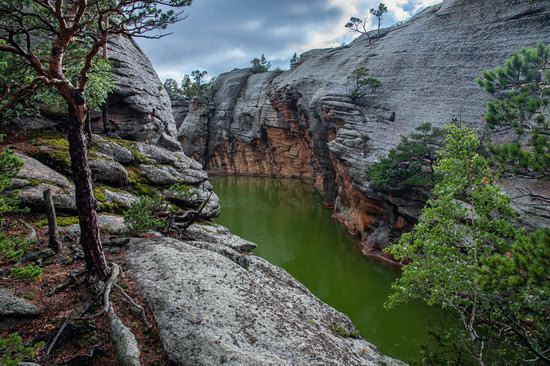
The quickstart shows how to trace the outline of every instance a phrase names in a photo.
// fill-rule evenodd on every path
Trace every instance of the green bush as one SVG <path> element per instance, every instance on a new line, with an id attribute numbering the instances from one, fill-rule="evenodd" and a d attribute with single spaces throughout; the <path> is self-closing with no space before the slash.
<path id="1" fill-rule="evenodd" d="M 14 333 L 5 338 L 0 337 L 0 365 L 5 366 L 17 366 L 20 362 L 27 361 L 33 361 L 36 357 L 37 352 L 45 346 L 44 342 L 40 342 L 33 346 L 26 346 L 23 341 L 22 337 L 18 333 Z"/>
<path id="2" fill-rule="evenodd" d="M 371 93 L 373 93 L 381 86 L 381 82 L 377 79 L 370 76 L 369 71 L 366 67 L 360 66 L 355 69 L 348 78 L 348 95 L 354 102 L 359 100 Z"/>
<path id="3" fill-rule="evenodd" d="M 380 160 L 380 162 L 373 164 L 367 171 L 368 178 L 375 185 L 381 187 L 390 187 L 400 188 L 404 186 L 411 186 L 432 188 L 434 181 L 434 165 L 437 159 L 436 151 L 442 147 L 445 131 L 432 126 L 428 123 L 424 123 L 417 128 L 410 135 L 402 137 L 400 143 L 394 148 L 389 151 L 388 155 Z"/>
<path id="4" fill-rule="evenodd" d="M 29 241 L 25 239 L 6 235 L 6 234 L 0 232 L 0 254 L 9 260 L 17 260 L 24 256 L 27 252 L 27 248 L 29 244 Z"/>
<path id="5" fill-rule="evenodd" d="M 31 279 L 35 281 L 39 280 L 41 277 L 43 273 L 43 269 L 41 267 L 33 265 L 26 265 L 28 266 L 16 267 L 12 268 L 11 271 L 12 275 L 17 278 L 22 279 Z"/>
<path id="6" fill-rule="evenodd" d="M 143 196 L 127 210 L 124 216 L 126 224 L 128 225 L 128 229 L 131 234 L 138 234 L 150 230 L 157 230 L 162 228 L 165 224 L 165 220 L 158 217 L 163 213 L 169 211 L 167 204 L 162 197 L 158 196 L 155 197 Z"/>
<path id="7" fill-rule="evenodd" d="M 16 176 L 23 165 L 23 161 L 18 157 L 9 149 L 0 150 L 0 214 L 11 212 L 16 207 L 16 202 L 13 197 L 5 192 L 12 184 L 12 179 Z M 0 135 L 0 142 L 4 140 L 4 135 Z"/>

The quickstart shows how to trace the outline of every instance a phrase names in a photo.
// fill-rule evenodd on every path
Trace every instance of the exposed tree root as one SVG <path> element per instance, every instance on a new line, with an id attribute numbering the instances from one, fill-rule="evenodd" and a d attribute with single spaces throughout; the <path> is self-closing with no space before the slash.
<path id="1" fill-rule="evenodd" d="M 134 301 L 118 284 L 115 284 L 115 288 L 117 288 L 121 293 L 126 301 L 138 311 L 142 314 L 142 318 L 144 322 L 148 328 L 151 328 L 152 326 L 148 321 L 146 317 L 145 309 Z"/>
<path id="2" fill-rule="evenodd" d="M 58 285 L 47 294 L 47 296 L 51 296 L 63 290 L 67 287 L 75 282 L 78 277 L 82 276 L 86 272 L 83 270 L 79 270 L 81 271 L 75 271 L 71 272 L 68 274 L 66 279 L 62 283 Z"/>
<path id="3" fill-rule="evenodd" d="M 48 358 L 68 325 L 75 321 L 81 320 L 88 321 L 104 315 L 107 315 L 111 321 L 112 328 L 116 325 L 119 332 L 119 338 L 124 335 L 123 339 L 113 339 L 119 349 L 128 349 L 128 355 L 121 355 L 122 358 L 135 361 L 137 352 L 137 359 L 139 359 L 139 351 L 135 337 L 130 328 L 124 326 L 121 320 L 116 314 L 112 303 L 110 299 L 114 287 L 118 289 L 124 298 L 130 305 L 132 309 L 140 313 L 147 328 L 153 327 L 147 320 L 145 309 L 134 301 L 117 282 L 123 275 L 123 271 L 119 265 L 115 263 L 111 263 L 111 272 L 109 278 L 104 283 L 94 278 L 90 279 L 92 289 L 99 289 L 94 295 L 92 300 L 88 303 L 80 313 L 73 311 L 64 321 L 49 344 L 46 350 L 46 356 Z M 75 282 L 77 277 L 85 273 L 85 271 L 83 271 L 69 273 L 66 280 L 55 288 L 47 295 L 50 296 L 61 291 L 71 284 Z M 89 311 L 98 306 L 102 306 L 99 311 L 90 315 L 86 315 Z M 93 346 L 91 353 L 91 357 L 99 346 Z M 124 327 L 124 332 L 120 330 Z"/>
<path id="4" fill-rule="evenodd" d="M 59 338 L 71 320 L 73 318 L 70 316 L 68 317 L 67 317 L 62 325 L 48 346 L 46 351 L 46 355 L 49 356 L 53 348 L 56 344 Z"/>

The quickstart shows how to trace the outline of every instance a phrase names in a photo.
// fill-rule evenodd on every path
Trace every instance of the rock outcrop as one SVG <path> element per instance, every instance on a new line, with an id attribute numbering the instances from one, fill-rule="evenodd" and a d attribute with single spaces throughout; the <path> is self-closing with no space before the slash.
<path id="1" fill-rule="evenodd" d="M 427 8 L 409 21 L 383 31 L 381 39 L 370 45 L 364 36 L 357 39 L 350 45 L 337 48 L 310 51 L 302 55 L 299 62 L 290 71 L 255 74 L 249 69 L 237 70 L 221 75 L 214 84 L 211 97 L 206 100 L 192 100 L 185 114 L 183 108 L 178 115 L 179 136 L 185 152 L 205 164 L 208 170 L 219 173 L 312 177 L 327 206 L 335 206 L 334 217 L 346 225 L 352 233 L 363 235 L 365 251 L 382 246 L 414 223 L 426 198 L 417 192 L 405 191 L 381 191 L 372 187 L 365 173 L 367 166 L 377 161 L 404 136 L 425 121 L 442 127 L 455 116 L 480 131 L 485 127 L 482 118 L 488 96 L 474 83 L 481 71 L 499 65 L 515 51 L 543 41 L 550 42 L 550 2 L 522 0 L 446 0 L 441 4 Z M 360 103 L 353 103 L 349 96 L 348 77 L 357 66 L 366 66 L 372 76 L 381 80 L 381 87 Z M 536 225 L 550 225 L 548 211 L 524 202 L 514 201 L 528 223 Z M 549 194 L 548 183 L 532 185 L 534 193 Z M 514 196 L 514 189 L 528 182 L 517 182 L 505 187 Z"/>
<path id="2" fill-rule="evenodd" d="M 219 199 L 215 193 L 201 164 L 188 157 L 181 151 L 172 151 L 155 145 L 95 135 L 89 153 L 92 176 L 94 181 L 96 198 L 99 202 L 98 208 L 100 212 L 121 212 L 137 201 L 139 195 L 157 192 L 165 195 L 167 199 L 175 205 L 185 209 L 190 208 L 198 208 L 205 203 L 201 216 L 206 219 L 218 216 L 220 208 Z M 71 181 L 69 162 L 68 141 L 63 137 L 56 134 L 44 133 L 30 139 L 32 147 L 27 147 L 27 154 L 16 153 L 25 162 L 13 183 L 18 195 L 23 205 L 38 211 L 44 210 L 43 193 L 46 189 L 51 189 L 55 206 L 58 210 L 72 213 L 76 211 L 74 185 Z"/>
<path id="3" fill-rule="evenodd" d="M 188 232 L 189 240 L 184 242 L 169 238 L 135 239 L 130 243 L 127 259 L 129 267 L 128 271 L 136 280 L 155 317 L 164 347 L 171 360 L 177 365 L 317 365 L 401 365 L 398 361 L 381 355 L 373 345 L 354 335 L 354 327 L 347 317 L 320 301 L 303 286 L 283 270 L 258 257 L 247 253 L 254 245 L 232 235 L 223 227 L 193 225 Z"/>
<path id="4" fill-rule="evenodd" d="M 148 58 L 134 41 L 125 37 L 115 37 L 110 40 L 109 47 L 109 58 L 113 61 L 115 89 L 109 97 L 109 124 L 102 127 L 109 131 L 114 132 L 122 138 L 159 145 L 174 150 L 180 150 L 180 146 L 177 140 L 177 129 L 173 116 L 169 97 Z"/>
<path id="5" fill-rule="evenodd" d="M 108 133 L 120 138 L 161 146 L 173 151 L 182 150 L 177 138 L 177 129 L 173 115 L 170 99 L 150 61 L 137 44 L 131 39 L 121 36 L 114 36 L 109 39 L 108 52 L 109 58 L 112 62 L 112 76 L 115 90 L 109 95 L 108 103 L 109 119 L 105 126 L 100 113 L 96 111 L 91 113 L 91 121 L 94 132 L 99 133 Z M 47 117 L 48 113 L 44 111 L 45 116 L 16 118 L 10 123 L 17 128 L 26 131 L 52 128 L 65 122 L 63 116 Z"/>
<path id="6" fill-rule="evenodd" d="M 10 289 L 0 288 L 0 317 L 16 317 L 35 316 L 40 314 L 40 310 L 33 304 L 29 301 L 20 297 L 16 296 Z"/>

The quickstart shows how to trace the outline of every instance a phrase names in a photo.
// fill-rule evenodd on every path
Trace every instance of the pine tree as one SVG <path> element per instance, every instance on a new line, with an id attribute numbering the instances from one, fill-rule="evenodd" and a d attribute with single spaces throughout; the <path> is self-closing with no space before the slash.
<path id="1" fill-rule="evenodd" d="M 93 83 L 91 72 L 100 57 L 100 50 L 105 48 L 110 36 L 139 36 L 151 31 L 159 31 L 154 37 L 162 37 L 162 32 L 168 25 L 184 19 L 180 9 L 191 4 L 191 0 L 144 1 L 132 0 L 122 2 L 102 1 L 83 1 L 69 2 L 61 0 L 37 1 L 3 0 L 0 4 L 0 53 L 16 56 L 22 67 L 32 71 L 32 78 L 19 89 L 35 91 L 38 86 L 50 87 L 64 102 L 68 116 L 66 126 L 80 228 L 80 243 L 83 249 L 87 270 L 96 283 L 107 280 L 111 270 L 107 265 L 101 242 L 94 194 L 87 154 L 88 150 L 84 130 L 92 106 L 90 96 L 87 92 Z M 65 71 L 76 68 L 76 73 L 72 75 Z M 73 52 L 80 55 L 76 58 L 68 57 Z M 77 62 L 75 68 L 71 62 Z M 6 96 L 0 94 L 0 100 Z"/>
<path id="2" fill-rule="evenodd" d="M 353 100 L 351 101 L 356 102 L 368 95 L 368 94 L 373 93 L 381 86 L 381 82 L 377 79 L 370 76 L 369 71 L 366 67 L 362 66 L 358 66 L 351 74 L 348 78 L 348 96 Z"/>
<path id="3" fill-rule="evenodd" d="M 488 103 L 485 118 L 488 127 L 496 133 L 512 134 L 511 142 L 494 144 L 488 148 L 495 161 L 508 174 L 525 176 L 531 178 L 550 178 L 550 113 L 549 109 L 550 101 L 550 46 L 540 43 L 535 47 L 514 53 L 504 64 L 504 66 L 483 72 L 477 83 L 495 98 Z"/>
<path id="4" fill-rule="evenodd" d="M 254 72 L 260 73 L 267 72 L 271 68 L 271 64 L 267 59 L 263 53 L 260 58 L 255 58 L 251 61 L 252 67 Z"/>
<path id="5" fill-rule="evenodd" d="M 382 3 L 380 3 L 377 9 L 374 8 L 370 9 L 370 13 L 377 18 L 378 22 L 377 35 L 378 33 L 378 39 L 380 39 L 380 32 L 381 22 L 383 18 L 384 14 L 388 12 L 388 9 L 386 5 Z"/>
<path id="6" fill-rule="evenodd" d="M 177 81 L 171 78 L 167 78 L 163 84 L 164 89 L 165 89 L 170 97 L 171 98 L 176 98 L 181 95 L 182 95 L 182 91 L 179 87 Z"/>
<path id="7" fill-rule="evenodd" d="M 297 64 L 299 62 L 300 58 L 297 54 L 298 53 L 294 53 L 291 59 L 290 60 L 290 66 L 291 68 Z"/>
<path id="8" fill-rule="evenodd" d="M 425 123 L 416 128 L 414 132 L 407 136 L 403 136 L 399 144 L 394 148 L 389 151 L 388 155 L 380 160 L 380 162 L 373 164 L 367 171 L 367 175 L 370 181 L 375 185 L 382 188 L 386 188 L 390 187 L 401 188 L 411 186 L 431 188 L 435 182 L 434 173 L 434 167 L 437 158 L 436 152 L 442 147 L 445 131 L 436 127 L 432 127 L 430 123 Z"/>
<path id="9" fill-rule="evenodd" d="M 521 229 L 508 197 L 495 183 L 495 174 L 489 161 L 478 153 L 480 142 L 474 130 L 453 124 L 448 127 L 445 145 L 434 168 L 438 179 L 433 190 L 435 197 L 427 203 L 418 222 L 410 233 L 404 234 L 398 243 L 389 247 L 389 252 L 398 260 L 405 261 L 402 277 L 392 285 L 393 292 L 387 303 L 388 308 L 415 299 L 430 305 L 436 305 L 457 316 L 462 328 L 436 330 L 437 339 L 442 340 L 443 352 L 431 349 L 424 360 L 426 364 L 484 365 L 494 360 L 497 364 L 524 364 L 529 358 L 535 362 L 546 361 L 545 348 L 550 343 L 549 272 L 550 255 L 547 229 L 530 235 Z"/>

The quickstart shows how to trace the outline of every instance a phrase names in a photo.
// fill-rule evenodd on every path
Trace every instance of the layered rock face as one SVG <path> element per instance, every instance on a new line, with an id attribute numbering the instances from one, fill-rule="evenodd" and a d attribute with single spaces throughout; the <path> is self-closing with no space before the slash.
<path id="1" fill-rule="evenodd" d="M 94 192 L 98 203 L 98 212 L 122 213 L 138 200 L 139 195 L 158 192 L 175 205 L 185 209 L 198 208 L 205 202 L 201 215 L 205 220 L 218 216 L 220 211 L 219 199 L 214 192 L 206 174 L 202 169 L 201 164 L 188 157 L 181 151 L 175 152 L 153 145 L 125 140 L 103 137 L 96 134 L 89 151 L 89 163 L 95 188 Z M 75 188 L 72 182 L 68 159 L 69 153 L 63 147 L 69 146 L 65 139 L 58 136 L 46 134 L 30 141 L 30 146 L 22 145 L 12 146 L 25 164 L 13 181 L 13 188 L 17 190 L 18 197 L 23 205 L 39 211 L 44 209 L 43 192 L 47 189 L 51 190 L 56 209 L 68 213 L 75 213 L 77 209 L 75 199 Z M 104 216 L 105 226 L 115 226 L 109 216 Z"/>
<path id="2" fill-rule="evenodd" d="M 381 39 L 370 45 L 365 37 L 360 37 L 349 46 L 306 52 L 290 71 L 255 74 L 250 70 L 236 70 L 219 76 L 207 101 L 192 100 L 187 113 L 178 114 L 179 134 L 185 153 L 205 163 L 209 171 L 233 174 L 263 174 L 277 176 L 313 177 L 327 205 L 335 205 L 334 216 L 354 233 L 363 235 L 365 250 L 382 247 L 392 238 L 411 226 L 417 218 L 425 200 L 420 193 L 408 191 L 381 191 L 371 186 L 365 172 L 369 164 L 377 161 L 405 135 L 424 122 L 443 127 L 455 116 L 479 131 L 484 129 L 482 118 L 488 97 L 474 82 L 482 71 L 499 65 L 515 51 L 543 41 L 550 42 L 550 2 L 522 0 L 446 0 L 441 4 L 428 8 L 407 22 L 384 31 Z M 348 77 L 357 66 L 366 66 L 372 76 L 381 80 L 381 88 L 360 103 L 354 104 L 349 97 Z M 548 225 L 549 214 L 518 200 L 515 206 L 522 211 L 527 220 L 538 225 Z M 533 188 L 535 193 L 548 194 L 547 184 L 538 182 Z M 526 181 L 505 186 L 512 196 Z"/>
<path id="3" fill-rule="evenodd" d="M 175 151 L 181 151 L 181 146 L 177 139 L 177 129 L 172 111 L 170 99 L 151 63 L 147 57 L 135 42 L 128 38 L 120 36 L 114 36 L 109 40 L 108 51 L 109 58 L 112 62 L 112 75 L 114 86 L 113 92 L 109 95 L 108 104 L 109 118 L 106 126 L 100 113 L 96 111 L 91 113 L 92 129 L 97 133 L 107 133 L 120 138 L 157 145 Z M 58 117 L 51 119 L 42 115 L 41 117 L 24 117 L 15 119 L 12 124 L 21 129 L 28 130 L 39 130 L 56 126 L 64 123 L 63 118 Z"/>
<path id="4" fill-rule="evenodd" d="M 372 344 L 353 336 L 354 327 L 348 318 L 319 300 L 285 271 L 256 256 L 247 254 L 255 245 L 231 234 L 224 227 L 193 225 L 187 233 L 189 240 L 182 241 L 166 238 L 132 240 L 127 257 L 130 274 L 135 278 L 159 325 L 161 339 L 170 359 L 177 365 L 330 365 L 402 365 L 402 363 L 380 354 Z"/>
<path id="5" fill-rule="evenodd" d="M 103 127 L 109 131 L 115 131 L 121 138 L 161 145 L 172 150 L 180 150 L 177 140 L 177 131 L 172 112 L 170 100 L 148 58 L 134 41 L 125 37 L 114 37 L 109 44 L 109 58 L 113 61 L 115 90 L 109 97 L 109 124 Z"/>

